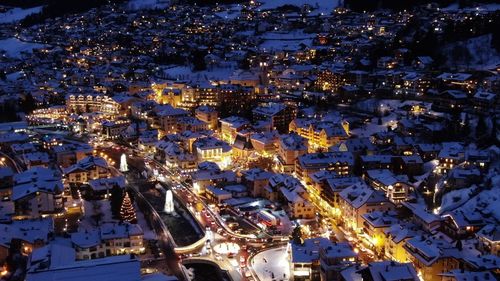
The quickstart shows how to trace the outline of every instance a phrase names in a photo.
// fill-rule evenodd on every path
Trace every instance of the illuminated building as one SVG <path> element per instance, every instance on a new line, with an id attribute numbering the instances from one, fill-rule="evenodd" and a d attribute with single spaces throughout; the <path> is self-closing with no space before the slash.
<path id="1" fill-rule="evenodd" d="M 272 132 L 260 133 L 252 134 L 250 137 L 254 150 L 262 156 L 269 157 L 275 154 L 277 150 L 277 144 L 279 140 L 279 135 L 277 131 L 270 131 Z"/>
<path id="2" fill-rule="evenodd" d="M 263 188 L 268 185 L 270 179 L 274 174 L 271 172 L 266 171 L 259 168 L 254 168 L 249 170 L 243 171 L 242 172 L 241 182 L 247 186 L 250 192 L 253 197 L 258 197 L 262 196 Z"/>
<path id="3" fill-rule="evenodd" d="M 311 184 L 311 175 L 316 172 L 323 170 L 335 171 L 338 175 L 342 177 L 351 175 L 354 164 L 354 159 L 352 153 L 348 152 L 320 152 L 318 153 L 311 153 L 300 156 L 298 158 L 295 165 L 295 172 L 298 178 L 302 180 L 307 184 Z"/>
<path id="4" fill-rule="evenodd" d="M 193 144 L 193 151 L 195 151 L 200 162 L 205 161 L 209 161 L 221 163 L 228 161 L 231 155 L 231 146 L 225 142 L 217 139 L 213 137 L 204 137 L 202 138 L 198 138 Z"/>
<path id="5" fill-rule="evenodd" d="M 218 130 L 218 113 L 214 108 L 207 106 L 199 106 L 195 111 L 195 117 L 200 120 L 206 123 L 209 130 Z"/>
<path id="6" fill-rule="evenodd" d="M 41 167 L 35 167 L 15 175 L 13 179 L 14 183 L 11 199 L 14 203 L 16 216 L 18 219 L 23 218 L 38 218 L 44 215 L 55 214 L 63 211 L 63 199 L 62 195 L 64 190 L 60 175 L 54 170 Z"/>
<path id="7" fill-rule="evenodd" d="M 187 131 L 195 132 L 204 131 L 208 129 L 208 125 L 206 122 L 202 121 L 197 118 L 189 116 L 185 116 L 187 117 L 181 117 L 177 118 L 176 123 L 177 121 L 177 127 L 176 129 L 178 133 L 181 133 Z"/>
<path id="8" fill-rule="evenodd" d="M 386 169 L 379 170 L 367 170 L 365 173 L 364 179 L 374 188 L 378 190 L 382 190 L 390 201 L 396 204 L 407 200 L 410 191 L 411 185 L 407 182 L 409 181 L 407 176 L 396 176 L 390 171 Z"/>
<path id="9" fill-rule="evenodd" d="M 248 113 L 248 109 L 253 107 L 255 102 L 256 96 L 255 91 L 253 87 L 248 87 L 239 85 L 229 84 L 224 84 L 217 86 L 220 93 L 220 100 L 218 109 L 219 109 L 221 115 L 225 116 L 236 115 L 242 115 Z"/>
<path id="10" fill-rule="evenodd" d="M 277 166 L 277 170 L 283 172 L 290 172 L 294 171 L 295 167 L 295 162 L 298 157 L 307 153 L 308 148 L 308 144 L 307 139 L 304 138 L 295 133 L 280 136 L 278 143 Z"/>
<path id="11" fill-rule="evenodd" d="M 164 105 L 159 108 L 157 114 L 159 121 L 160 129 L 163 135 L 171 133 L 175 133 L 177 130 L 177 122 L 178 118 L 185 117 L 189 116 L 186 110 L 179 108 L 175 108 L 170 105 Z"/>
<path id="12" fill-rule="evenodd" d="M 265 105 L 256 107 L 252 112 L 254 121 L 258 121 L 258 120 L 270 122 L 272 130 L 277 130 L 281 133 L 287 133 L 289 129 L 288 127 L 291 121 L 295 118 L 297 113 L 296 109 L 290 106 L 280 103 L 270 103 Z"/>
<path id="13" fill-rule="evenodd" d="M 79 231 L 71 235 L 71 242 L 76 251 L 76 260 L 83 260 L 101 258 L 114 255 L 131 254 L 141 254 L 145 252 L 145 248 L 143 244 L 143 231 L 138 224 L 120 223 L 105 223 L 95 230 Z"/>
<path id="14" fill-rule="evenodd" d="M 102 136 L 108 139 L 115 139 L 121 136 L 121 133 L 130 125 L 130 121 L 128 120 L 117 120 L 115 121 L 106 121 L 102 122 Z"/>
<path id="15" fill-rule="evenodd" d="M 385 232 L 390 226 L 399 222 L 399 220 L 395 217 L 397 213 L 393 212 L 384 213 L 379 211 L 374 211 L 362 215 L 363 221 L 363 229 L 362 236 L 363 240 L 370 248 L 374 249 L 376 253 L 380 253 L 384 251 L 384 247 L 387 239 Z"/>
<path id="16" fill-rule="evenodd" d="M 70 166 L 64 170 L 65 177 L 69 183 L 82 184 L 86 184 L 89 180 L 93 180 L 103 178 L 108 178 L 111 174 L 107 163 L 105 159 L 100 157 L 89 156 Z"/>
<path id="17" fill-rule="evenodd" d="M 322 121 L 314 119 L 297 118 L 290 122 L 289 126 L 289 130 L 295 132 L 299 135 L 307 139 L 309 144 L 310 148 L 320 148 L 325 150 L 349 138 L 349 123 L 345 121 L 339 122 L 340 123 L 329 121 Z"/>
<path id="18" fill-rule="evenodd" d="M 476 237 L 478 238 L 479 242 L 479 248 L 484 252 L 482 253 L 487 253 L 498 256 L 500 255 L 500 226 L 493 224 L 488 224 L 476 233 Z"/>
<path id="19" fill-rule="evenodd" d="M 32 251 L 42 247 L 48 243 L 54 234 L 54 222 L 52 217 L 46 218 L 29 219 L 19 220 L 15 220 L 8 224 L 2 224 L 2 227 L 0 231 L 0 235 L 2 238 L 2 243 L 0 243 L 0 261 L 5 261 L 11 250 L 9 250 L 12 245 L 18 245 L 21 254 L 28 257 L 32 252 Z"/>
<path id="20" fill-rule="evenodd" d="M 326 69 L 320 72 L 315 83 L 316 87 L 320 90 L 325 91 L 337 92 L 339 88 L 345 85 L 346 85 L 346 80 L 345 75 L 343 71 L 339 71 Z"/>
<path id="21" fill-rule="evenodd" d="M 222 140 L 232 144 L 234 141 L 238 132 L 246 128 L 250 125 L 250 123 L 247 119 L 240 117 L 235 116 L 231 116 L 220 120 L 221 126 L 220 130 L 221 132 L 221 136 Z"/>
<path id="22" fill-rule="evenodd" d="M 67 96 L 66 103 L 66 107 L 68 112 L 74 112 L 78 113 L 89 112 L 100 112 L 110 114 L 119 114 L 121 105 L 111 97 L 102 95 L 94 94 L 71 94 Z"/>
<path id="23" fill-rule="evenodd" d="M 193 188 L 196 193 L 200 194 L 204 194 L 207 187 L 210 186 L 216 185 L 220 183 L 236 182 L 236 174 L 232 171 L 211 170 L 199 170 L 194 172 L 192 176 L 193 182 Z"/>
<path id="24" fill-rule="evenodd" d="M 359 183 L 346 188 L 339 193 L 339 204 L 341 215 L 340 217 L 347 228 L 352 230 L 357 233 L 361 233 L 363 226 L 363 219 L 361 216 L 372 211 L 386 211 L 393 210 L 394 206 L 385 196 L 383 192 L 374 190 L 366 185 L 365 183 Z"/>
<path id="25" fill-rule="evenodd" d="M 461 263 L 459 258 L 456 254 L 457 248 L 451 243 L 439 238 L 439 233 L 434 236 L 426 238 L 418 236 L 407 240 L 407 241 L 404 247 L 408 254 L 409 261 L 412 263 L 423 281 L 439 281 L 443 280 L 441 274 L 455 269 L 459 269 Z"/>
<path id="26" fill-rule="evenodd" d="M 319 252 L 320 266 L 320 275 L 321 281 L 340 280 L 340 272 L 347 267 L 356 264 L 358 260 L 358 256 L 349 243 L 345 242 L 336 243 L 334 242 L 329 246 L 325 247 L 321 247 Z"/>

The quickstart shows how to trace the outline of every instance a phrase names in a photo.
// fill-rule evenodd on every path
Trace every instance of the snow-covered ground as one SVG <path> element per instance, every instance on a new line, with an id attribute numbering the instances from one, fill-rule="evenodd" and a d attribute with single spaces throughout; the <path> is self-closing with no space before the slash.
<path id="1" fill-rule="evenodd" d="M 170 0 L 131 0 L 127 3 L 127 8 L 130 10 L 153 9 L 163 9 L 167 8 L 170 4 Z"/>
<path id="2" fill-rule="evenodd" d="M 4 50 L 5 51 L 7 56 L 15 58 L 19 58 L 22 52 L 30 52 L 34 49 L 47 47 L 46 46 L 46 45 L 35 43 L 30 43 L 21 41 L 15 38 L 7 38 L 9 39 L 0 40 L 0 50 Z"/>
<path id="3" fill-rule="evenodd" d="M 287 258 L 286 247 L 281 247 L 268 250 L 259 253 L 252 259 L 251 264 L 252 267 L 259 280 L 264 281 L 277 281 L 281 280 L 284 281 L 289 280 L 290 274 L 290 270 L 289 263 Z"/>
<path id="4" fill-rule="evenodd" d="M 30 8 L 26 9 L 18 8 L 13 8 L 4 13 L 0 13 L 0 23 L 11 23 L 22 20 L 23 19 L 29 15 L 33 14 L 38 13 L 42 10 L 42 5 L 37 7 Z"/>
<path id="5" fill-rule="evenodd" d="M 110 201 L 106 200 L 87 201 L 83 201 L 84 212 L 84 216 L 81 220 L 79 225 L 80 229 L 85 229 L 90 230 L 96 228 L 95 220 L 92 216 L 99 213 L 102 214 L 100 221 L 101 224 L 105 222 L 118 222 L 112 218 L 111 208 Z"/>
<path id="6" fill-rule="evenodd" d="M 444 202 L 441 206 L 440 213 L 444 213 L 444 210 L 460 210 L 463 214 L 467 214 L 472 217 L 475 216 L 480 217 L 481 215 L 475 213 L 481 212 L 483 214 L 490 214 L 490 219 L 500 220 L 500 204 L 497 203 L 500 201 L 500 186 L 495 185 L 492 189 L 488 190 L 484 190 L 474 197 L 470 198 L 470 194 L 471 188 L 463 189 L 458 190 L 451 195 L 451 200 L 442 201 Z M 458 203 L 463 203 L 457 208 Z M 453 199 L 454 196 L 458 199 Z"/>
<path id="7" fill-rule="evenodd" d="M 494 4 L 486 4 L 478 5 L 474 7 L 468 7 L 460 9 L 458 3 L 453 3 L 446 7 L 440 10 L 450 12 L 456 12 L 460 10 L 467 11 L 477 12 L 486 11 L 496 11 L 500 10 L 500 4 L 492 3 Z"/>
<path id="8" fill-rule="evenodd" d="M 455 190 L 449 192 L 444 195 L 442 199 L 441 205 L 439 210 L 441 214 L 452 210 L 455 209 L 463 204 L 470 199 L 471 195 L 471 194 L 475 188 L 475 186 L 473 186 L 473 187 Z"/>
<path id="9" fill-rule="evenodd" d="M 492 34 L 488 34 L 476 37 L 463 41 L 448 45 L 443 49 L 443 53 L 447 58 L 447 65 L 451 67 L 457 66 L 478 69 L 488 69 L 496 67 L 500 62 L 500 54 L 495 49 L 491 47 Z M 465 48 L 464 50 L 468 52 L 468 55 L 460 56 L 454 58 L 455 48 Z"/>
<path id="10" fill-rule="evenodd" d="M 218 16 L 224 19 L 231 20 L 238 18 L 241 14 L 241 9 L 243 8 L 239 5 L 230 5 L 227 10 L 215 13 Z"/>
<path id="11" fill-rule="evenodd" d="M 25 75 L 23 71 L 19 71 L 15 72 L 8 74 L 6 78 L 7 78 L 7 80 L 11 81 L 15 81 L 19 79 L 24 77 Z"/>
<path id="12" fill-rule="evenodd" d="M 157 238 L 157 237 L 154 231 L 150 229 L 150 228 L 145 219 L 144 215 L 139 209 L 137 205 L 135 205 L 136 215 L 137 219 L 137 223 L 140 225 L 144 233 L 144 239 L 147 240 L 153 240 Z"/>
<path id="13" fill-rule="evenodd" d="M 258 47 L 264 51 L 269 50 L 275 51 L 280 50 L 296 50 L 300 49 L 300 45 L 302 44 L 306 46 L 312 46 L 313 40 L 316 35 L 310 34 L 306 34 L 300 31 L 294 32 L 268 32 L 260 37 L 265 41 Z"/>
<path id="14" fill-rule="evenodd" d="M 292 5 L 296 6 L 300 8 L 306 4 L 310 5 L 312 8 L 311 15 L 318 15 L 322 13 L 326 15 L 331 13 L 335 8 L 339 6 L 339 0 L 327 0 L 329 1 L 323 0 L 259 0 L 259 2 L 263 4 L 257 9 L 262 10 L 266 10 L 275 9 L 282 6 L 287 5 Z"/>
<path id="15" fill-rule="evenodd" d="M 351 130 L 353 134 L 354 134 L 359 137 L 368 137 L 374 134 L 381 132 L 385 132 L 389 129 L 388 128 L 389 125 L 393 127 L 394 128 L 397 119 L 397 115 L 393 113 L 392 113 L 387 116 L 381 118 L 382 120 L 382 125 L 378 125 L 378 117 L 373 117 L 370 123 L 363 126 L 362 127 Z"/>

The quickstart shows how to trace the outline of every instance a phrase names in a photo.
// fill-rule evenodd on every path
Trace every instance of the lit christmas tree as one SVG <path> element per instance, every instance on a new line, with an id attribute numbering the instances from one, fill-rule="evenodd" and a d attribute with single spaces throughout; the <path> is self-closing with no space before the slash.
<path id="1" fill-rule="evenodd" d="M 127 191 L 126 193 L 121 206 L 120 213 L 121 220 L 126 222 L 133 223 L 136 221 L 136 216 L 135 211 Z"/>

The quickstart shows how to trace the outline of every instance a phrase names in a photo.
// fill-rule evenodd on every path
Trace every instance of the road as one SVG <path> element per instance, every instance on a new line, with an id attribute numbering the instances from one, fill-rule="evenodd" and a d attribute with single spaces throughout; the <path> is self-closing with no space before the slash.
<path id="1" fill-rule="evenodd" d="M 239 266 L 240 255 L 245 262 L 249 256 L 264 249 L 275 247 L 277 244 L 286 242 L 289 237 L 277 236 L 272 236 L 266 233 L 266 238 L 258 238 L 253 234 L 243 234 L 232 231 L 227 225 L 217 211 L 212 208 L 206 203 L 204 199 L 194 192 L 191 184 L 180 179 L 177 173 L 170 169 L 151 157 L 144 157 L 130 148 L 116 144 L 111 147 L 105 148 L 101 150 L 111 159 L 115 162 L 115 166 L 119 167 L 119 159 L 122 153 L 126 153 L 129 167 L 134 167 L 136 176 L 140 171 L 147 170 L 156 170 L 160 176 L 158 178 L 168 185 L 174 193 L 199 222 L 214 233 L 219 233 L 225 240 L 234 242 L 241 246 L 245 245 L 248 251 L 242 251 L 235 256 L 236 264 L 231 267 L 235 270 L 239 270 L 243 276 L 241 280 L 247 280 L 244 276 L 246 271 L 250 270 L 251 273 L 254 270 L 252 264 L 246 263 L 249 269 Z M 334 233 L 335 238 L 339 241 L 347 241 L 343 231 L 342 231 L 333 219 L 332 208 L 313 190 L 309 186 L 305 186 L 311 196 L 311 201 L 323 217 L 322 223 L 324 228 Z M 361 260 L 366 263 L 375 260 L 368 249 L 364 248 L 363 243 L 357 239 L 354 235 L 347 233 L 350 241 L 359 251 L 359 255 Z M 211 260 L 216 263 L 220 263 L 214 255 L 208 255 L 203 257 Z M 266 277 L 261 277 L 253 272 L 253 278 L 257 280 L 267 280 Z M 200 255 L 200 251 L 193 251 L 193 254 Z M 196 212 L 201 208 L 202 212 Z"/>
<path id="2" fill-rule="evenodd" d="M 165 184 L 172 187 L 171 189 L 186 207 L 199 221 L 203 225 L 207 225 L 214 233 L 221 229 L 225 237 L 235 242 L 243 244 L 247 243 L 247 239 L 254 238 L 254 236 L 243 235 L 232 232 L 223 222 L 222 218 L 207 205 L 198 195 L 191 191 L 190 187 L 187 183 L 179 181 L 175 175 L 158 162 L 153 160 L 146 160 L 142 157 L 137 155 L 128 148 L 117 145 L 112 146 L 114 147 L 100 148 L 95 149 L 97 154 L 115 163 L 112 170 L 115 175 L 121 173 L 116 169 L 120 165 L 119 160 L 122 153 L 126 153 L 128 155 L 127 159 L 128 165 L 131 171 L 128 173 L 129 183 L 133 183 L 133 175 L 138 175 L 142 169 L 148 168 L 152 170 L 155 169 L 165 176 Z M 239 271 L 239 267 L 234 267 L 228 263 L 220 264 L 223 270 L 227 271 L 233 281 L 243 280 Z M 172 269 L 177 275 L 181 272 L 177 260 L 177 255 L 174 254 L 166 257 Z M 200 219 L 200 216 L 196 217 L 194 210 L 190 207 L 194 203 L 198 203 L 202 204 L 205 216 L 205 219 Z M 146 201 L 137 185 L 131 184 L 138 195 Z M 213 255 L 204 257 L 217 264 L 221 263 Z M 164 235 L 167 241 L 173 239 L 168 231 L 164 231 Z M 173 252 L 171 248 L 166 245 L 162 245 L 165 252 Z M 151 214 L 158 217 L 154 221 L 160 223 L 161 219 L 156 211 Z M 193 249 L 192 254 L 199 255 L 199 250 Z M 166 229 L 164 225 L 159 228 Z M 150 209 L 154 210 L 151 205 Z"/>

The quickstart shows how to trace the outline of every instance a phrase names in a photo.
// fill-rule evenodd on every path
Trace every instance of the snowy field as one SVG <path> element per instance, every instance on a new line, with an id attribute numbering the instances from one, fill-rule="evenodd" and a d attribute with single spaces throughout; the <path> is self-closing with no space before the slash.
<path id="1" fill-rule="evenodd" d="M 227 10 L 220 12 L 214 13 L 218 16 L 224 19 L 231 20 L 238 18 L 241 14 L 241 9 L 243 8 L 239 5 L 230 5 Z"/>
<path id="2" fill-rule="evenodd" d="M 46 45 L 35 43 L 30 43 L 21 41 L 15 38 L 7 38 L 9 39 L 0 40 L 0 50 L 4 50 L 5 51 L 7 56 L 15 58 L 19 58 L 22 52 L 30 52 L 34 49 L 47 47 L 46 46 Z"/>
<path id="3" fill-rule="evenodd" d="M 116 222 L 118 221 L 112 218 L 110 202 L 111 201 L 105 200 L 87 201 L 83 201 L 84 212 L 84 216 L 81 221 L 79 226 L 81 230 L 82 229 L 91 230 L 96 228 L 96 222 L 92 215 L 102 214 L 100 221 L 101 224 L 105 222 Z"/>
<path id="4" fill-rule="evenodd" d="M 91 230 L 96 228 L 96 221 L 92 216 L 98 213 L 102 214 L 102 219 L 101 217 L 100 223 L 113 222 L 118 222 L 118 220 L 112 218 L 111 207 L 109 200 L 98 200 L 94 201 L 83 201 L 84 205 L 84 216 L 80 223 L 80 229 L 84 229 Z M 144 239 L 147 240 L 157 239 L 157 237 L 153 230 L 149 227 L 147 223 L 143 214 L 135 204 L 137 222 L 141 227 L 144 233 Z"/>
<path id="5" fill-rule="evenodd" d="M 312 46 L 313 40 L 316 35 L 314 34 L 306 34 L 300 31 L 301 32 L 268 32 L 260 37 L 265 41 L 259 46 L 263 51 L 270 50 L 274 51 L 277 50 L 298 50 L 302 44 L 308 47 Z"/>
<path id="6" fill-rule="evenodd" d="M 130 0 L 127 4 L 127 8 L 130 10 L 152 9 L 164 9 L 168 7 L 171 1 L 167 0 Z"/>
<path id="7" fill-rule="evenodd" d="M 464 11 L 478 12 L 485 11 L 496 11 L 500 10 L 500 4 L 492 3 L 494 4 L 487 4 L 479 5 L 475 7 L 468 7 L 461 9 L 459 8 L 459 4 L 458 3 L 454 3 L 440 10 L 450 12 L 456 12 L 460 10 Z"/>
<path id="8" fill-rule="evenodd" d="M 284 281 L 289 280 L 290 274 L 289 267 L 289 263 L 287 259 L 286 247 L 282 247 L 280 248 L 267 250 L 260 253 L 255 256 L 252 260 L 252 265 L 253 269 L 259 280 L 264 281 Z"/>
<path id="9" fill-rule="evenodd" d="M 268 10 L 277 8 L 286 5 L 293 5 L 299 7 L 299 8 L 306 4 L 312 6 L 311 15 L 318 15 L 322 13 L 325 14 L 330 14 L 335 8 L 339 6 L 339 0 L 328 0 L 330 1 L 322 0 L 260 0 L 258 1 L 263 4 L 257 9 L 262 10 Z"/>
<path id="10" fill-rule="evenodd" d="M 155 233 L 149 226 L 144 216 L 144 215 L 139 209 L 136 203 L 135 206 L 134 205 L 136 212 L 137 222 L 141 227 L 144 233 L 144 239 L 147 240 L 152 240 L 157 239 L 157 237 Z"/>
<path id="11" fill-rule="evenodd" d="M 484 69 L 491 69 L 496 67 L 500 62 L 500 54 L 492 47 L 492 34 L 487 34 L 485 35 L 476 37 L 463 41 L 461 41 L 445 46 L 442 51 L 444 55 L 448 58 L 446 63 L 450 67 L 458 66 L 463 68 Z M 458 47 L 459 48 L 465 48 L 470 56 L 468 60 L 463 56 L 453 59 L 453 50 Z"/>
<path id="12" fill-rule="evenodd" d="M 23 19 L 29 15 L 33 14 L 38 13 L 42 10 L 42 6 L 37 6 L 39 7 L 27 8 L 29 9 L 15 8 L 11 9 L 4 13 L 0 13 L 0 24 L 3 23 L 11 23 L 22 20 Z"/>

